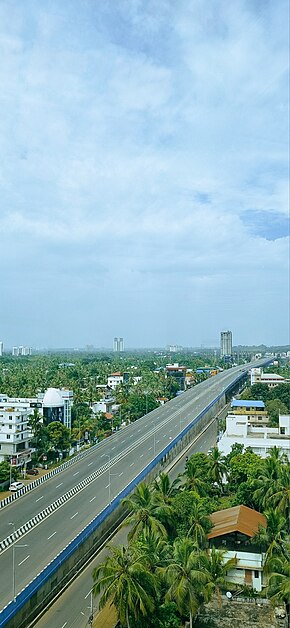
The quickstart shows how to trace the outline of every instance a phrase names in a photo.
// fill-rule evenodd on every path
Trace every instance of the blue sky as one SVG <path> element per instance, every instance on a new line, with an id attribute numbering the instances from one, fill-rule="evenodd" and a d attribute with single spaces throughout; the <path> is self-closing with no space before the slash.
<path id="1" fill-rule="evenodd" d="M 288 108 L 288 3 L 283 0 L 254 1 L 150 0 L 1 0 L 0 5 L 0 187 L 0 254 L 1 314 L 0 337 L 6 346 L 28 344 L 35 347 L 82 346 L 86 344 L 111 347 L 114 335 L 123 336 L 127 347 L 163 346 L 170 343 L 193 346 L 218 344 L 220 330 L 232 329 L 235 344 L 289 344 L 289 198 L 288 169 L 289 145 Z"/>

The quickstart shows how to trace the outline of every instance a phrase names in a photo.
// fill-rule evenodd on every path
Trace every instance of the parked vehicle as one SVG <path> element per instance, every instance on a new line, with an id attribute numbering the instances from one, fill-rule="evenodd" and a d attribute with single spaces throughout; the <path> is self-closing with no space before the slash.
<path id="1" fill-rule="evenodd" d="M 24 488 L 25 484 L 24 486 L 23 482 L 13 482 L 9 487 L 9 491 L 14 492 L 15 492 L 23 488 Z"/>
<path id="2" fill-rule="evenodd" d="M 31 469 L 26 469 L 26 473 L 30 475 L 37 475 L 39 474 L 39 470 L 36 468 L 29 468 Z"/>

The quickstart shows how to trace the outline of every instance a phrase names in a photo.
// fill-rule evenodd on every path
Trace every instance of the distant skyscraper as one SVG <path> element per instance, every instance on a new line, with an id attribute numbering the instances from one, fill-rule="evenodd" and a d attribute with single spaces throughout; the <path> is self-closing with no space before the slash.
<path id="1" fill-rule="evenodd" d="M 4 346 L 3 342 L 1 340 L 0 342 L 0 357 L 3 356 Z"/>
<path id="2" fill-rule="evenodd" d="M 114 352 L 123 352 L 124 350 L 124 341 L 122 337 L 115 337 L 114 340 L 114 344 L 113 346 Z"/>
<path id="3" fill-rule="evenodd" d="M 230 331 L 224 331 L 222 332 L 221 333 L 221 357 L 230 356 L 232 355 L 232 332 Z"/>

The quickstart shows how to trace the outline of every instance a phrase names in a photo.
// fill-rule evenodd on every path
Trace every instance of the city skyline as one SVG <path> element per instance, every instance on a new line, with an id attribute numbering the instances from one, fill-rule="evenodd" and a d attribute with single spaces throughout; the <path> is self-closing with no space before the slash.
<path id="1" fill-rule="evenodd" d="M 114 335 L 125 337 L 126 347 L 158 347 L 173 344 L 184 346 L 218 346 L 220 330 L 230 329 L 237 344 L 289 345 L 289 158 L 288 87 L 289 11 L 288 2 L 249 0 L 214 3 L 160 0 L 117 0 L 113 3 L 77 2 L 4 0 L 0 5 L 1 85 L 1 145 L 2 149 L 0 230 L 1 338 L 5 346 L 64 347 L 92 345 L 111 347 Z"/>

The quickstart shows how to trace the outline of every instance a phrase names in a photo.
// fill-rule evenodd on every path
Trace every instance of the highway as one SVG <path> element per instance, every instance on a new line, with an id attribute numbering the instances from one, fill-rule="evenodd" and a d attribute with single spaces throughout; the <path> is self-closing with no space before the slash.
<path id="1" fill-rule="evenodd" d="M 87 619 L 90 614 L 90 592 L 92 585 L 92 571 L 96 565 L 104 559 L 108 552 L 105 546 L 98 555 L 86 568 L 57 600 L 45 614 L 35 624 L 37 628 L 79 628 L 87 628 L 88 624 Z M 186 453 L 189 456 L 196 452 L 204 451 L 206 454 L 208 449 L 216 443 L 217 431 L 217 423 L 213 422 L 210 426 L 203 434 L 196 438 L 195 442 Z M 117 532 L 110 541 L 110 545 L 121 545 L 126 543 L 128 529 L 124 528 Z M 180 473 L 184 472 L 185 458 L 185 453 L 170 472 L 170 476 L 173 480 Z M 93 603 L 96 615 L 98 608 L 98 601 L 94 598 Z"/>
<path id="2" fill-rule="evenodd" d="M 237 367 L 221 373 L 209 379 L 157 409 L 100 443 L 96 449 L 70 467 L 6 507 L 1 511 L 0 532 L 1 540 L 12 532 L 10 523 L 14 522 L 16 529 L 92 473 L 96 473 L 95 479 L 71 499 L 17 541 L 15 547 L 15 587 L 17 593 L 28 584 L 109 502 L 117 494 L 160 452 L 200 413 L 202 409 L 230 384 L 238 372 L 246 368 Z M 1 609 L 12 599 L 12 546 L 0 554 L 0 575 Z"/>

